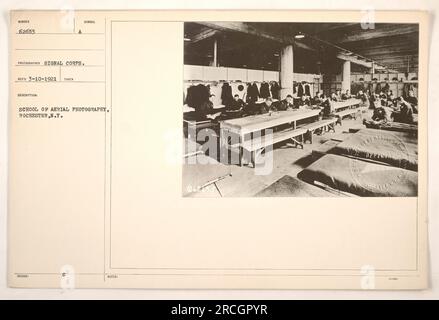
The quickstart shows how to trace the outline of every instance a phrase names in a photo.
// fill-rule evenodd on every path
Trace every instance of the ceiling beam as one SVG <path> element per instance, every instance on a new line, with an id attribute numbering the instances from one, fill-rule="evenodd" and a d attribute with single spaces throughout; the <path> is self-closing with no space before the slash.
<path id="1" fill-rule="evenodd" d="M 343 53 L 338 53 L 336 57 L 339 59 L 346 61 L 350 61 L 351 62 L 368 68 L 372 68 L 372 62 L 364 60 L 359 58 L 354 55 L 347 55 Z"/>
<path id="2" fill-rule="evenodd" d="M 386 48 L 372 48 L 365 50 L 361 50 L 357 51 L 359 55 L 360 54 L 369 58 L 374 59 L 373 56 L 382 56 L 386 57 L 391 56 L 412 55 L 416 55 L 418 54 L 418 50 L 412 48 L 404 47 L 399 47 L 394 49 Z"/>
<path id="3" fill-rule="evenodd" d="M 295 41 L 294 44 L 296 47 L 306 50 L 313 51 L 317 51 L 316 49 L 308 45 L 301 42 Z"/>
<path id="4" fill-rule="evenodd" d="M 276 42 L 287 44 L 292 44 L 299 48 L 312 51 L 316 51 L 316 49 L 309 46 L 301 42 L 295 41 L 294 40 L 293 36 L 289 37 L 273 34 L 269 32 L 265 31 L 243 22 L 196 22 L 210 28 L 221 31 L 230 32 L 239 32 L 255 36 Z"/>
<path id="5" fill-rule="evenodd" d="M 323 29 L 315 33 L 317 35 L 319 35 L 328 32 L 342 29 L 351 28 L 351 27 L 359 24 L 358 22 L 356 23 L 343 23 L 341 24 L 327 23 Z"/>
<path id="6" fill-rule="evenodd" d="M 345 43 L 350 42 L 361 41 L 386 37 L 397 36 L 405 35 L 413 33 L 418 33 L 419 29 L 417 24 L 410 25 L 404 24 L 405 25 L 400 25 L 380 26 L 376 24 L 374 29 L 362 29 L 355 31 L 349 33 L 343 36 L 338 38 L 335 42 L 340 43 Z"/>
<path id="7" fill-rule="evenodd" d="M 364 66 L 368 68 L 372 68 L 372 66 L 377 70 L 388 70 L 388 67 L 381 64 L 377 64 L 374 60 L 353 52 L 340 46 L 313 36 L 312 38 L 317 41 L 324 43 L 328 46 L 335 48 L 339 52 L 336 54 L 336 58 L 347 61 L 351 61 L 353 63 Z"/>
<path id="8" fill-rule="evenodd" d="M 389 72 L 398 72 L 389 68 L 388 67 L 376 62 L 369 61 L 361 57 L 358 57 L 354 55 L 347 55 L 343 53 L 339 53 L 336 57 L 339 59 L 346 61 L 350 61 L 353 63 L 372 69 L 372 65 L 374 68 L 374 70 L 385 70 Z"/>
<path id="9" fill-rule="evenodd" d="M 307 50 L 315 51 L 317 50 L 300 41 L 295 41 L 293 36 L 288 37 L 281 35 L 273 34 L 244 22 L 212 22 L 196 22 L 212 29 L 225 32 L 239 32 L 255 36 L 276 42 L 287 44 L 292 44 L 299 48 Z M 372 62 L 360 56 L 354 54 L 348 55 L 342 52 L 347 50 L 331 43 L 326 42 L 312 36 L 313 39 L 335 48 L 340 52 L 336 54 L 337 58 L 370 68 L 372 68 Z M 376 65 L 375 69 L 385 69 L 385 67 L 380 65 Z M 367 33 L 371 33 L 370 29 Z"/>
<path id="10" fill-rule="evenodd" d="M 198 42 L 212 37 L 219 33 L 219 31 L 214 29 L 207 28 L 203 30 L 190 38 L 191 43 L 196 43 Z"/>
<path id="11" fill-rule="evenodd" d="M 385 48 L 394 47 L 409 46 L 413 48 L 418 48 L 418 42 L 419 38 L 418 38 L 417 34 L 407 34 L 400 37 L 398 36 L 392 37 L 391 41 L 387 38 L 370 39 L 365 41 L 353 42 L 345 43 L 343 46 L 351 50 L 364 50 L 372 47 L 375 48 Z"/>
<path id="12" fill-rule="evenodd" d="M 258 29 L 248 24 L 241 22 L 196 22 L 216 30 L 232 32 L 239 32 L 248 34 L 256 36 L 270 40 L 278 42 L 284 43 L 288 40 L 280 36 L 269 33 Z"/>

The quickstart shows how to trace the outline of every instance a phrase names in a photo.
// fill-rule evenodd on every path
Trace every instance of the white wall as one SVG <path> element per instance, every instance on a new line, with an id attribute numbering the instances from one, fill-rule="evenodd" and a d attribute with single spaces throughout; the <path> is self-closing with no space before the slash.
<path id="1" fill-rule="evenodd" d="M 221 80 L 230 81 L 255 82 L 270 81 L 279 81 L 279 71 L 273 71 L 249 69 L 239 68 L 217 67 L 192 65 L 184 65 L 184 80 L 209 81 L 217 81 Z M 320 78 L 320 76 L 315 74 L 308 74 L 294 73 L 294 80 L 299 82 L 301 81 L 314 82 L 316 78 Z"/>

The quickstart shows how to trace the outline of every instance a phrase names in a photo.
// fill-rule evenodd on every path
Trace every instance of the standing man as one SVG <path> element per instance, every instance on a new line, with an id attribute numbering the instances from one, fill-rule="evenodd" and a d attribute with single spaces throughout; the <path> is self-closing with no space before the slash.
<path id="1" fill-rule="evenodd" d="M 334 111 L 334 109 L 332 103 L 330 99 L 324 95 L 322 95 L 322 101 L 321 105 L 322 109 L 322 114 L 323 118 L 332 118 Z"/>

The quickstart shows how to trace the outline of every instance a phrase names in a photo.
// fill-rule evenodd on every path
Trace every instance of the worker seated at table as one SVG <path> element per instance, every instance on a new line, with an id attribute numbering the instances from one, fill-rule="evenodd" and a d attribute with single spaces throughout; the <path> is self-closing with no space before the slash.
<path id="1" fill-rule="evenodd" d="M 334 108 L 332 102 L 330 98 L 323 94 L 321 99 L 322 101 L 321 105 L 322 109 L 322 115 L 323 119 L 332 118 L 334 114 Z"/>
<path id="2" fill-rule="evenodd" d="M 389 107 L 396 106 L 397 103 L 396 98 L 394 95 L 392 90 L 389 90 L 387 97 L 387 104 Z"/>
<path id="3" fill-rule="evenodd" d="M 398 100 L 399 110 L 392 112 L 392 116 L 395 122 L 397 122 L 411 124 L 414 122 L 413 111 L 412 104 L 408 103 L 402 96 L 397 99 Z"/>
<path id="4" fill-rule="evenodd" d="M 351 98 L 351 95 L 349 89 L 347 89 L 346 92 L 341 95 L 341 99 L 343 100 L 347 100 Z"/>
<path id="5" fill-rule="evenodd" d="M 334 92 L 332 92 L 330 98 L 331 101 L 335 102 L 339 101 L 339 99 L 336 93 Z"/>
<path id="6" fill-rule="evenodd" d="M 245 102 L 241 99 L 240 98 L 238 94 L 235 94 L 234 97 L 229 106 L 227 106 L 227 110 L 230 111 L 235 111 L 242 110 L 245 106 Z"/>
<path id="7" fill-rule="evenodd" d="M 244 115 L 244 111 L 246 107 L 246 103 L 241 99 L 240 99 L 238 95 L 235 95 L 225 108 L 225 112 L 222 112 L 219 118 L 215 119 L 220 121 L 225 120 L 237 118 L 241 117 Z"/>
<path id="8" fill-rule="evenodd" d="M 259 113 L 259 104 L 257 104 L 253 101 L 249 100 L 247 100 L 248 102 L 244 105 L 242 115 L 245 116 L 254 115 Z"/>
<path id="9" fill-rule="evenodd" d="M 324 94 L 320 95 L 320 91 L 317 91 L 315 95 L 311 100 L 311 104 L 315 106 L 320 106 L 322 102 L 321 96 L 322 96 Z"/>
<path id="10" fill-rule="evenodd" d="M 285 99 L 282 100 L 272 104 L 272 109 L 278 111 L 283 111 L 290 110 L 294 108 L 292 95 L 288 94 Z"/>
<path id="11" fill-rule="evenodd" d="M 358 99 L 362 99 L 363 95 L 364 97 L 364 92 L 361 90 L 359 90 L 356 95 L 357 100 Z"/>
<path id="12" fill-rule="evenodd" d="M 393 101 L 395 98 L 391 90 L 389 90 L 389 91 L 380 95 L 381 105 L 387 106 L 391 107 L 393 105 Z"/>
<path id="13" fill-rule="evenodd" d="M 370 108 L 370 102 L 369 95 L 361 90 L 357 93 L 356 98 L 361 100 L 362 102 L 362 106 L 365 107 Z"/>
<path id="14" fill-rule="evenodd" d="M 273 102 L 271 97 L 267 97 L 263 103 L 259 104 L 259 112 L 260 114 L 264 114 L 269 112 L 272 111 L 276 111 L 276 110 L 273 105 Z"/>
<path id="15" fill-rule="evenodd" d="M 336 92 L 337 101 L 342 101 L 342 96 L 341 89 L 337 89 Z"/>
<path id="16" fill-rule="evenodd" d="M 391 115 L 386 109 L 384 106 L 380 106 L 376 108 L 375 108 L 372 116 L 370 120 L 365 119 L 363 120 L 363 124 L 368 128 L 379 128 L 379 126 L 386 123 L 391 121 Z"/>
<path id="17" fill-rule="evenodd" d="M 409 103 L 411 103 L 410 104 L 412 108 L 414 113 L 418 113 L 418 99 L 415 97 L 414 92 L 413 90 L 410 90 L 408 94 L 408 97 L 406 97 L 405 101 Z"/>
<path id="18" fill-rule="evenodd" d="M 323 92 L 322 92 L 319 97 L 320 103 L 321 104 L 327 99 L 331 99 Z"/>
<path id="19" fill-rule="evenodd" d="M 209 101 L 205 101 L 195 108 L 195 120 L 198 121 L 203 121 L 209 119 L 213 120 L 217 118 L 221 115 L 221 113 L 214 109 L 213 104 L 210 100 Z"/>
<path id="20" fill-rule="evenodd" d="M 370 97 L 370 108 L 373 109 L 374 109 L 380 106 L 381 105 L 380 103 L 380 99 L 378 94 L 373 93 Z"/>
<path id="21" fill-rule="evenodd" d="M 296 100 L 294 105 L 295 109 L 305 109 L 310 106 L 310 100 L 307 96 L 303 95 L 301 98 Z"/>

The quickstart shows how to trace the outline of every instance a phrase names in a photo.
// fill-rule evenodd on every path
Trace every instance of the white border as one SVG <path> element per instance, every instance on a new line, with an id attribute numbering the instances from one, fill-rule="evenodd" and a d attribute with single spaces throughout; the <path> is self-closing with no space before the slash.
<path id="1" fill-rule="evenodd" d="M 37 2 L 29 0 L 1 0 L 0 7 L 3 18 L 0 22 L 0 71 L 8 70 L 8 32 L 9 10 L 14 9 L 136 9 L 325 9 L 362 10 L 372 8 L 379 10 L 428 10 L 431 15 L 429 78 L 428 104 L 429 109 L 429 224 L 430 268 L 430 289 L 422 291 L 371 291 L 265 290 L 130 290 L 78 289 L 67 291 L 59 289 L 12 289 L 6 287 L 6 258 L 7 166 L 8 72 L 0 72 L 0 299 L 92 299 L 96 298 L 113 299 L 261 299 L 439 299 L 439 214 L 439 199 L 436 195 L 439 190 L 439 169 L 434 164 L 439 162 L 439 127 L 436 123 L 439 119 L 439 92 L 433 89 L 439 85 L 439 29 L 434 21 L 439 12 L 439 0 L 414 0 L 410 2 L 399 0 L 390 1 L 384 0 L 367 1 L 363 0 L 333 0 L 295 1 L 281 0 L 273 1 L 259 0 L 243 1 L 223 0 L 219 3 L 198 0 L 187 0 L 183 3 L 176 0 L 163 0 L 159 2 L 150 2 L 146 0 L 139 0 L 129 3 L 122 0 L 74 0 L 70 1 L 52 0 L 41 0 Z"/>

